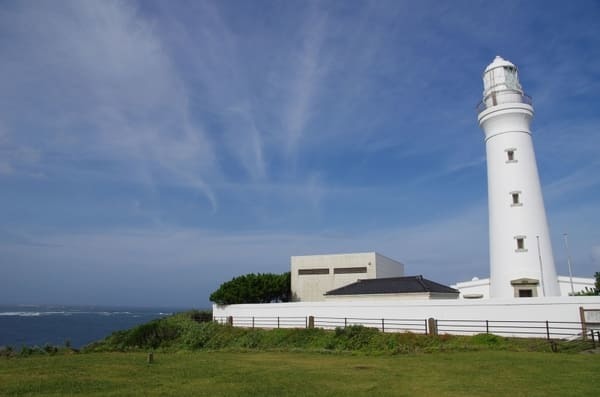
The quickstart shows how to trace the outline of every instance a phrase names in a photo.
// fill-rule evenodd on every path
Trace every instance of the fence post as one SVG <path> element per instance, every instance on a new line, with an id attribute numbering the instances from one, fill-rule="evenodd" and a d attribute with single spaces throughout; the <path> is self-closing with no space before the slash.
<path id="1" fill-rule="evenodd" d="M 579 308 L 580 317 L 582 332 L 582 339 L 584 339 L 584 341 L 587 337 L 587 333 L 585 315 L 585 311 L 583 307 L 581 305 Z"/>
<path id="2" fill-rule="evenodd" d="M 308 319 L 308 328 L 314 328 L 314 316 L 309 316 Z"/>
<path id="3" fill-rule="evenodd" d="M 426 335 L 430 334 L 428 332 L 428 322 L 426 318 L 424 321 L 424 325 L 425 335 Z"/>
<path id="4" fill-rule="evenodd" d="M 429 334 L 434 335 L 434 336 L 438 334 L 437 325 L 437 323 L 435 319 L 433 318 L 429 318 L 428 320 L 428 324 Z"/>
<path id="5" fill-rule="evenodd" d="M 594 330 L 591 330 L 591 337 L 594 350 L 596 347 L 596 343 L 594 335 Z"/>
<path id="6" fill-rule="evenodd" d="M 252 328 L 256 327 L 255 326 L 255 318 L 256 317 L 252 316 Z"/>
<path id="7" fill-rule="evenodd" d="M 489 322 L 488 320 L 484 320 L 486 321 L 486 334 L 489 334 Z"/>
<path id="8" fill-rule="evenodd" d="M 546 329 L 547 339 L 550 340 L 550 336 L 549 323 L 547 319 L 546 322 Z"/>
<path id="9" fill-rule="evenodd" d="M 382 328 L 382 333 L 386 332 L 385 331 L 384 319 L 382 318 L 381 322 Z"/>
<path id="10" fill-rule="evenodd" d="M 227 325 L 232 326 L 233 326 L 233 316 L 228 316 L 226 322 L 227 320 Z"/>
<path id="11" fill-rule="evenodd" d="M 277 328 L 280 328 L 280 318 L 278 315 L 277 320 Z"/>
<path id="12" fill-rule="evenodd" d="M 344 328 L 348 327 L 347 326 L 347 319 L 345 316 L 344 321 Z"/>

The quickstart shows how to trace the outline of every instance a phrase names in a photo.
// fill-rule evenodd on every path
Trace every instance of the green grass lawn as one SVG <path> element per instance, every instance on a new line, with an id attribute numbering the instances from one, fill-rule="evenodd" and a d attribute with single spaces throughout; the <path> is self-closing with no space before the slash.
<path id="1" fill-rule="evenodd" d="M 600 356 L 589 354 L 562 354 L 531 352 L 488 351 L 374 356 L 283 352 L 220 352 L 155 353 L 155 362 L 147 365 L 145 353 L 98 353 L 0 358 L 0 396 L 48 396 L 71 395 L 102 396 L 346 396 L 582 396 L 599 395 Z"/>

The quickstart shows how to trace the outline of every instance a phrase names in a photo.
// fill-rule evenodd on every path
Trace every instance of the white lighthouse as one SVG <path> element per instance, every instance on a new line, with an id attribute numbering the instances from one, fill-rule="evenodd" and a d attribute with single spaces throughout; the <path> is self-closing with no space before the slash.
<path id="1" fill-rule="evenodd" d="M 519 82 L 517 69 L 514 64 L 497 56 L 485 70 L 483 76 L 484 87 L 483 100 L 478 109 L 478 121 L 485 134 L 488 182 L 490 271 L 490 298 L 553 296 L 560 295 L 549 231 L 530 130 L 530 125 L 534 112 L 530 98 L 525 95 Z"/>

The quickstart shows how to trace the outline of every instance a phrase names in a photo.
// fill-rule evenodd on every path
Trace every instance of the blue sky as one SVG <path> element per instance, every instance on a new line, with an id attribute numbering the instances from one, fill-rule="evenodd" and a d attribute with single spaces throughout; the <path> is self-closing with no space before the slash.
<path id="1" fill-rule="evenodd" d="M 3 1 L 0 10 L 0 163 L 0 303 L 70 303 L 208 307 L 208 295 L 222 282 L 245 272 L 287 272 L 290 255 L 374 251 L 404 262 L 408 274 L 420 274 L 444 284 L 488 275 L 487 194 L 484 137 L 477 124 L 475 106 L 482 96 L 482 70 L 498 54 L 519 66 L 521 83 L 535 103 L 534 139 L 559 274 L 567 274 L 562 234 L 568 232 L 576 275 L 591 277 L 600 266 L 600 5 L 596 1 L 507 1 L 493 7 L 488 2 L 372 1 L 142 1 Z"/>

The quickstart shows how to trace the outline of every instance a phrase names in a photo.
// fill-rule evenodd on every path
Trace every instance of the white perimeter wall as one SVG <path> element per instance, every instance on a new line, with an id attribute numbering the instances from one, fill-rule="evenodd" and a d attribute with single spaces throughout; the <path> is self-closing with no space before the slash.
<path id="1" fill-rule="evenodd" d="M 309 316 L 338 318 L 389 319 L 421 319 L 434 318 L 440 320 L 479 320 L 502 321 L 523 321 L 580 322 L 579 307 L 600 310 L 600 296 L 589 297 L 544 297 L 520 299 L 447 300 L 397 301 L 374 300 L 368 301 L 302 302 L 264 304 L 249 304 L 222 306 L 213 305 L 213 317 L 218 318 L 233 316 L 235 325 L 235 318 L 264 317 L 293 317 L 300 318 Z"/>
<path id="2" fill-rule="evenodd" d="M 595 279 L 589 278 L 573 277 L 573 289 L 577 292 L 584 290 L 587 286 L 590 290 L 595 288 Z M 558 276 L 558 282 L 561 294 L 561 296 L 568 296 L 571 292 L 571 279 L 567 276 Z"/>
<path id="3" fill-rule="evenodd" d="M 451 285 L 451 287 L 460 290 L 460 298 L 464 298 L 464 295 L 473 294 L 482 294 L 484 299 L 489 298 L 490 282 L 490 278 L 461 282 Z M 595 279 L 591 278 L 573 277 L 573 288 L 575 292 L 583 291 L 586 287 L 590 289 L 595 288 Z M 569 276 L 558 276 L 558 283 L 560 290 L 560 296 L 567 297 L 571 292 L 571 282 Z"/>
<path id="4" fill-rule="evenodd" d="M 457 283 L 450 286 L 460 291 L 460 298 L 464 300 L 464 295 L 474 295 L 479 294 L 483 295 L 482 299 L 488 299 L 490 295 L 490 278 L 480 279 L 462 282 Z"/>

